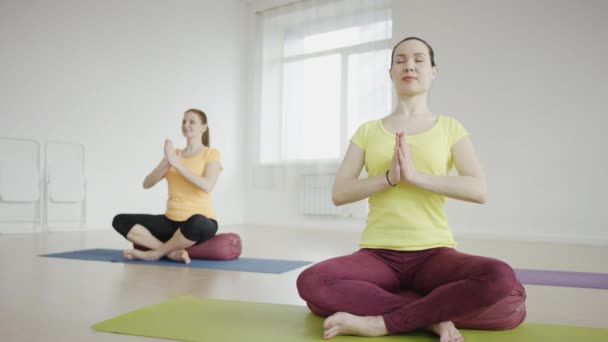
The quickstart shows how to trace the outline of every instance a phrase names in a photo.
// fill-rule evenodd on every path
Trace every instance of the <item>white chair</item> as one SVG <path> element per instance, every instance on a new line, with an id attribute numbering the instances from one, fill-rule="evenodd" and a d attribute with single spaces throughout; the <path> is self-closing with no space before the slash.
<path id="1" fill-rule="evenodd" d="M 54 223 L 62 224 L 77 223 L 80 228 L 86 223 L 86 189 L 85 166 L 85 150 L 83 145 L 78 143 L 62 142 L 47 142 L 45 146 L 45 203 L 44 220 L 49 230 Z M 72 214 L 77 211 L 78 215 Z"/>
<path id="2" fill-rule="evenodd" d="M 36 140 L 11 138 L 0 138 L 0 223 L 10 225 L 10 227 L 5 227 L 4 231 L 9 230 L 14 231 L 14 225 L 26 223 L 32 223 L 32 229 L 41 228 L 43 224 L 42 209 L 42 183 L 40 175 L 40 145 Z M 20 232 L 22 228 L 18 228 L 16 232 Z"/>

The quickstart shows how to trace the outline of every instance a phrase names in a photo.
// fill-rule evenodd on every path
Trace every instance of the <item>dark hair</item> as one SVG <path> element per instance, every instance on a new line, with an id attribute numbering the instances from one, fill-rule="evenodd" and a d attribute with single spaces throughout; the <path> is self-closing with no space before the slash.
<path id="1" fill-rule="evenodd" d="M 393 64 L 395 51 L 397 47 L 398 46 L 402 43 L 409 40 L 417 40 L 421 42 L 426 45 L 429 51 L 429 54 L 431 61 L 432 68 L 436 66 L 434 58 L 434 51 L 430 45 L 424 40 L 420 38 L 416 37 L 408 37 L 402 40 L 394 46 L 391 57 L 391 62 L 390 67 L 392 68 Z"/>
<path id="2" fill-rule="evenodd" d="M 207 117 L 205 113 L 201 110 L 192 108 L 193 109 L 188 109 L 185 113 L 191 112 L 196 114 L 201 118 L 202 124 L 207 125 L 207 127 L 205 131 L 202 136 L 202 142 L 205 146 L 209 147 L 210 131 L 209 127 L 207 123 Z"/>

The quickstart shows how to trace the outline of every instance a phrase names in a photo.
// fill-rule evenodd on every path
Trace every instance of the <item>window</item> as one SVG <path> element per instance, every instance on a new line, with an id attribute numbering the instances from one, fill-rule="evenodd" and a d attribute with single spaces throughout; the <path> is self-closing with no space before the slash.
<path id="1" fill-rule="evenodd" d="M 292 61 L 288 61 L 283 64 L 282 108 L 283 120 L 283 126 L 281 131 L 282 159 L 286 161 L 299 160 L 321 160 L 334 159 L 339 155 L 340 139 L 339 135 L 341 123 L 339 114 L 341 109 L 340 97 L 341 79 L 341 57 L 338 53 L 324 56 L 306 58 Z"/>
<path id="2" fill-rule="evenodd" d="M 259 163 L 267 165 L 276 164 L 332 162 L 339 160 L 356 128 L 365 121 L 390 113 L 392 90 L 388 71 L 390 62 L 392 26 L 390 1 L 349 1 L 305 1 L 264 12 L 259 17 L 262 53 Z"/>

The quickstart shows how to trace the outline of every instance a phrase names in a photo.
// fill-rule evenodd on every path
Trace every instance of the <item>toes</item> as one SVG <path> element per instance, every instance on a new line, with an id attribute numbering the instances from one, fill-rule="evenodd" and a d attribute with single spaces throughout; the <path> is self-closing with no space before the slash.
<path id="1" fill-rule="evenodd" d="M 123 257 L 127 259 L 132 260 L 133 258 L 132 251 L 130 250 L 124 250 L 123 253 Z"/>
<path id="2" fill-rule="evenodd" d="M 339 331 L 337 327 L 334 326 L 329 329 L 326 329 L 324 332 L 323 338 L 325 339 L 329 339 L 336 336 L 336 334 L 337 336 Z"/>
<path id="3" fill-rule="evenodd" d="M 187 264 L 191 263 L 191 259 L 188 254 L 186 250 L 183 250 L 179 251 L 174 251 L 166 255 L 167 257 L 168 258 L 174 261 L 181 262 Z"/>
<path id="4" fill-rule="evenodd" d="M 185 263 L 188 264 L 192 261 L 191 260 L 187 252 L 185 251 L 183 251 L 182 254 L 182 258 Z"/>

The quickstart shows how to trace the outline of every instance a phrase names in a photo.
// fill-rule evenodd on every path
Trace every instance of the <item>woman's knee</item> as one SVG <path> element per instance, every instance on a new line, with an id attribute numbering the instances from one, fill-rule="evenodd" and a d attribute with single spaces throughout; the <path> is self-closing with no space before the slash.
<path id="1" fill-rule="evenodd" d="M 330 311 L 328 311 L 324 309 L 322 309 L 314 304 L 313 304 L 309 302 L 306 303 L 311 312 L 318 316 L 324 317 L 328 317 L 335 313 L 336 312 Z"/>
<path id="2" fill-rule="evenodd" d="M 127 215 L 123 214 L 118 214 L 113 218 L 112 225 L 115 230 L 122 235 L 126 237 L 129 231 L 132 227 L 127 221 Z"/>
<path id="3" fill-rule="evenodd" d="M 516 306 L 515 310 L 515 314 L 509 325 L 507 325 L 507 329 L 511 329 L 516 327 L 520 325 L 524 322 L 527 315 L 526 300 L 527 295 L 525 289 L 519 280 L 517 280 L 511 295 L 515 297 L 515 302 Z"/>
<path id="4" fill-rule="evenodd" d="M 310 301 L 317 302 L 315 299 L 323 295 L 324 292 L 322 288 L 330 283 L 328 277 L 323 275 L 324 274 L 318 264 L 312 266 L 301 272 L 297 279 L 296 284 L 297 289 L 300 297 L 306 301 Z"/>
<path id="5" fill-rule="evenodd" d="M 512 268 L 506 263 L 502 261 L 494 259 L 491 259 L 483 264 L 483 273 L 486 279 L 484 286 L 480 294 L 480 299 L 488 304 L 492 304 L 511 294 L 516 284 L 517 280 L 516 276 Z"/>
<path id="6" fill-rule="evenodd" d="M 315 283 L 316 283 L 313 279 L 313 275 L 311 271 L 310 271 L 312 267 L 310 267 L 305 270 L 301 272 L 297 278 L 296 283 L 296 287 L 299 294 L 301 298 L 308 302 L 309 298 L 308 293 L 314 292 L 311 289 L 315 288 Z"/>
<path id="7" fill-rule="evenodd" d="M 186 239 L 193 241 L 198 242 L 206 241 L 212 237 L 217 233 L 218 227 L 216 223 L 210 219 L 204 216 L 199 214 L 194 214 L 182 225 L 181 229 L 182 233 Z"/>

